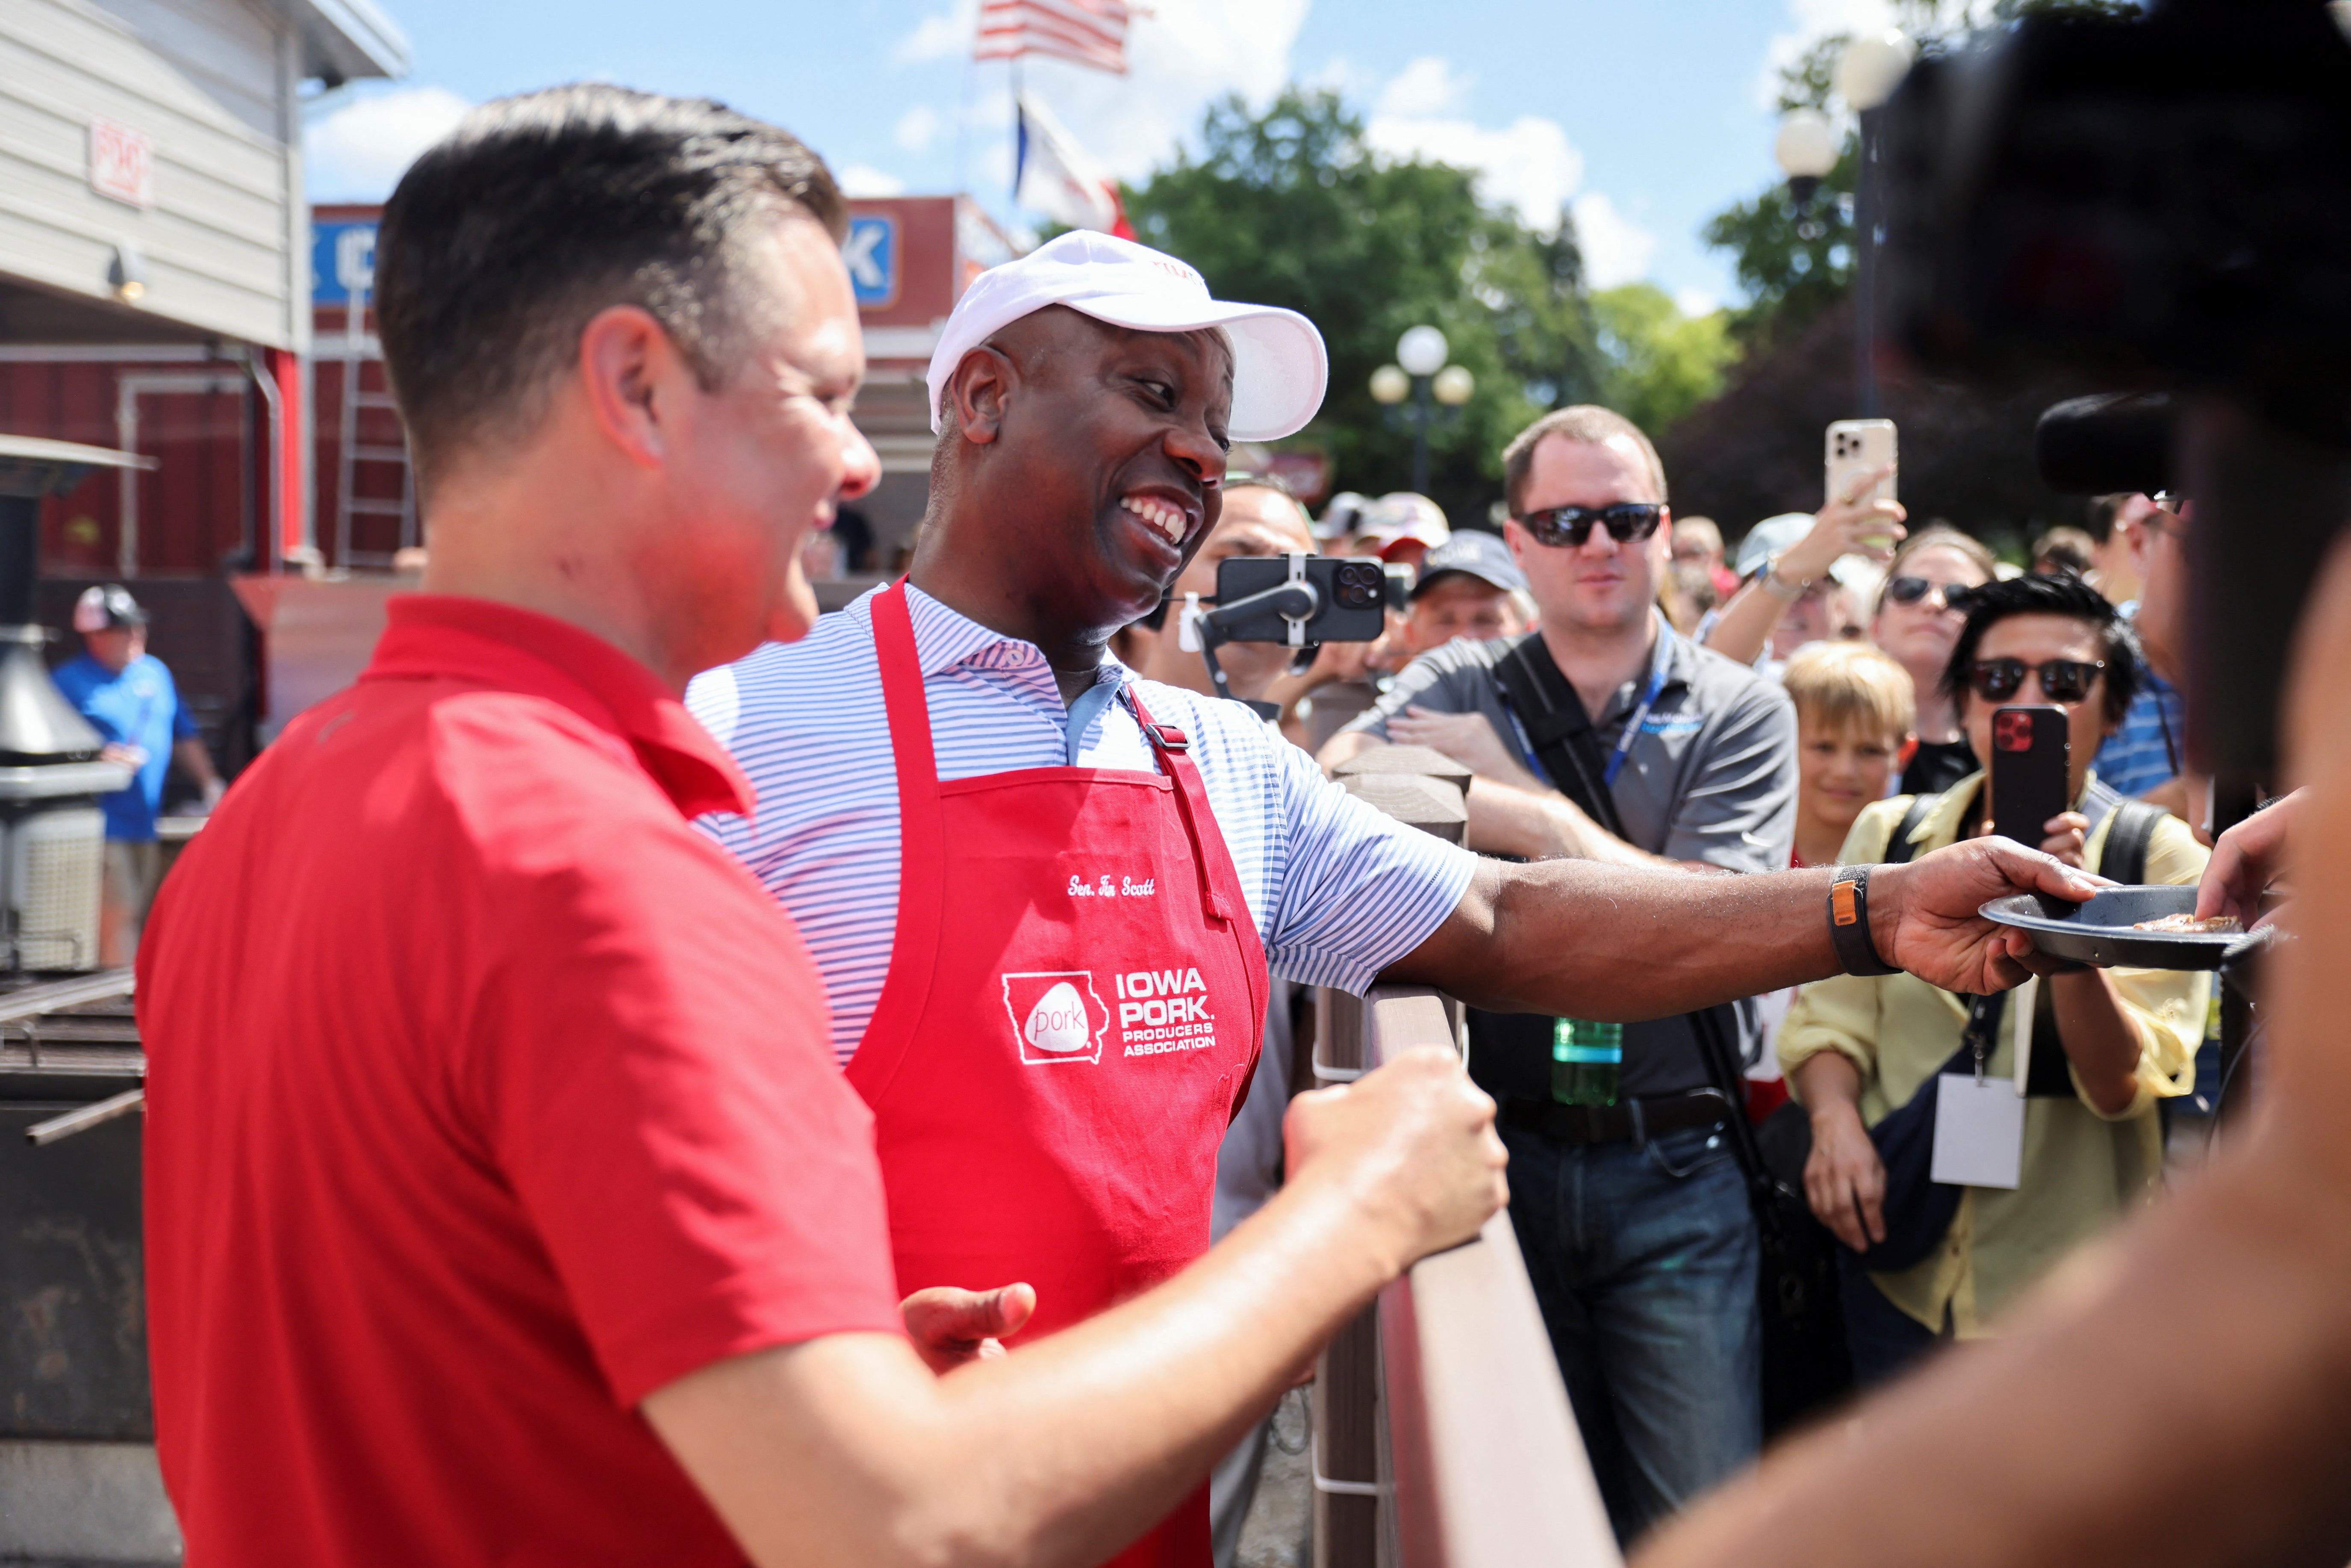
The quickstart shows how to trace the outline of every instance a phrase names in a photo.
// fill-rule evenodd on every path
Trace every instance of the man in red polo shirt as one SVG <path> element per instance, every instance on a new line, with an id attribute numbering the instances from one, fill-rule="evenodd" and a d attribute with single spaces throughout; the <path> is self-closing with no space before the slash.
<path id="1" fill-rule="evenodd" d="M 902 1330 L 870 1116 L 831 1061 L 820 983 L 787 917 L 688 818 L 748 808 L 745 780 L 676 699 L 692 673 L 804 630 L 813 608 L 794 564 L 807 527 L 873 483 L 877 463 L 845 413 L 863 371 L 858 322 L 838 248 L 844 210 L 824 166 L 789 135 L 713 105 L 582 86 L 486 106 L 411 169 L 384 214 L 377 272 L 382 340 L 422 475 L 431 559 L 425 593 L 396 601 L 374 662 L 355 687 L 300 717 L 243 779 L 162 890 L 141 955 L 140 1016 L 151 1060 L 146 1180 L 151 1342 L 159 1450 L 193 1565 L 1099 1563 L 1185 1497 L 1335 1328 L 1410 1260 L 1472 1235 L 1503 1197 L 1491 1106 L 1441 1051 L 1402 1062 L 1290 1113 L 1290 1184 L 1212 1257 L 1162 1287 L 1026 1351 L 932 1373 Z M 1019 1326 L 1030 1303 L 1022 1290 L 945 1301 L 927 1352 Z"/>

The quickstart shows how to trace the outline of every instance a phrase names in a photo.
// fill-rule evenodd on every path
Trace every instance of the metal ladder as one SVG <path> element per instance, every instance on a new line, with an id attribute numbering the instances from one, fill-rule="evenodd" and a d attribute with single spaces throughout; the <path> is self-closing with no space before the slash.
<path id="1" fill-rule="evenodd" d="M 419 543 L 413 469 L 406 445 L 362 445 L 358 439 L 361 409 L 397 410 L 390 392 L 363 389 L 363 371 L 369 362 L 381 362 L 381 350 L 370 352 L 365 327 L 369 290 L 364 285 L 353 285 L 346 298 L 342 395 L 340 402 L 335 564 L 347 569 L 355 565 L 389 566 L 393 557 L 386 552 L 354 553 L 351 543 L 353 517 L 360 514 L 399 517 L 399 549 Z M 400 476 L 400 497 L 360 497 L 354 493 L 360 465 L 396 464 Z"/>

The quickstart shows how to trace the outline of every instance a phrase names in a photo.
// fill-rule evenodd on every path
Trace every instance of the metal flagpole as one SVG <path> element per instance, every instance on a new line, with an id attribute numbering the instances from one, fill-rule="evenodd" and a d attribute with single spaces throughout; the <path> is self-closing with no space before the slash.
<path id="1" fill-rule="evenodd" d="M 1022 106 L 1023 86 L 1021 65 L 1022 56 L 1017 53 L 1008 59 L 1009 78 L 1015 114 L 1015 157 L 1012 176 L 1011 208 L 1016 214 L 1019 209 L 1019 188 L 1023 160 L 1020 155 L 1024 123 Z"/>

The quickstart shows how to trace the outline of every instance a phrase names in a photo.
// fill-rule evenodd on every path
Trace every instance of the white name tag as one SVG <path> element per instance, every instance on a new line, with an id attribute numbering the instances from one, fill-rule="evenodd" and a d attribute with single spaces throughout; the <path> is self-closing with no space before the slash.
<path id="1" fill-rule="evenodd" d="M 1931 1180 L 1945 1184 L 2011 1189 L 2019 1187 L 2026 1103 L 2009 1078 L 1979 1078 L 1970 1073 L 1939 1075 Z"/>

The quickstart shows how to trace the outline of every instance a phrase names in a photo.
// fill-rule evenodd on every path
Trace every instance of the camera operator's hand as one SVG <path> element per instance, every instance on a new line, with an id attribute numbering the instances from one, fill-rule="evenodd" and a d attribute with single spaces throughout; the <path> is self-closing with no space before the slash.
<path id="1" fill-rule="evenodd" d="M 1390 1271 L 1399 1271 L 1423 1256 L 1468 1240 L 1507 1203 L 1506 1153 L 1494 1130 L 1495 1103 L 1472 1083 L 1451 1051 L 1433 1046 L 1409 1051 L 1355 1082 L 1293 1098 L 1284 1121 L 1289 1186 L 1328 1185 L 1355 1205 Z"/>
<path id="2" fill-rule="evenodd" d="M 2081 903 L 2112 883 L 2065 865 L 2053 857 L 1999 837 L 1980 837 L 1938 850 L 1907 864 L 1885 864 L 1873 871 L 1866 893 L 1872 938 L 1881 957 L 1942 989 L 1980 996 L 2011 988 L 2032 974 L 2055 973 L 2066 965 L 2037 953 L 2029 933 L 1995 924 L 1977 913 L 1983 904 L 2011 894 L 2040 893 Z"/>
<path id="3" fill-rule="evenodd" d="M 2199 918 L 2232 915 L 2250 931 L 2257 921 L 2261 894 L 2282 872 L 2289 837 L 2307 791 L 2297 789 L 2236 824 L 2219 837 L 2199 884 L 2196 910 Z"/>
<path id="4" fill-rule="evenodd" d="M 969 1362 L 1006 1355 L 1001 1340 L 1018 1333 L 1029 1322 L 1036 1304 L 1036 1291 L 1027 1283 L 1016 1283 L 983 1292 L 950 1287 L 931 1287 L 906 1297 L 900 1304 L 903 1322 L 917 1354 L 934 1372 L 943 1374 Z"/>
<path id="5" fill-rule="evenodd" d="M 1882 564 L 1892 559 L 1895 544 L 1907 536 L 1907 511 L 1899 503 L 1888 500 L 1862 501 L 1856 498 L 1894 471 L 1890 466 L 1856 477 L 1845 496 L 1816 514 L 1812 530 L 1780 556 L 1776 574 L 1784 581 L 1823 579 L 1836 560 L 1850 553 Z"/>

